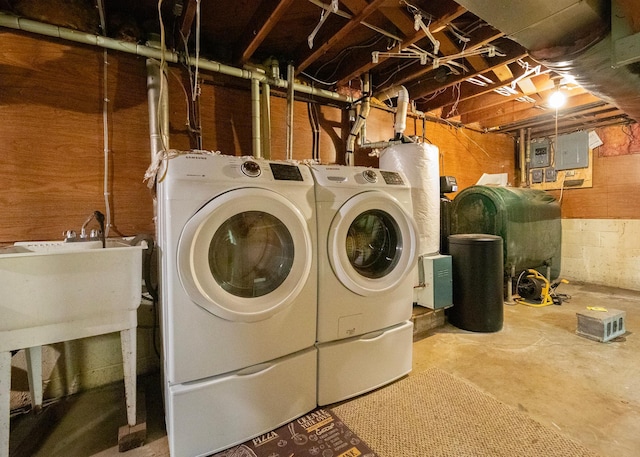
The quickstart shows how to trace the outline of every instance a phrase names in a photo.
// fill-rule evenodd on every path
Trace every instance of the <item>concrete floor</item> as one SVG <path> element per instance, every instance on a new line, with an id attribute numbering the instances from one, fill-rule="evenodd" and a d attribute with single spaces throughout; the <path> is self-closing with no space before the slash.
<path id="1" fill-rule="evenodd" d="M 521 305 L 504 305 L 504 329 L 495 333 L 474 333 L 461 330 L 448 324 L 431 330 L 414 344 L 414 374 L 435 366 L 467 380 L 503 402 L 524 412 L 537 421 L 574 439 L 603 456 L 614 457 L 637 457 L 640 452 L 640 308 L 640 292 L 576 284 L 562 284 L 557 292 L 570 295 L 571 299 L 560 306 L 534 308 Z M 137 457 L 168 456 L 166 436 L 163 429 L 161 402 L 157 375 L 141 380 L 146 392 L 148 436 L 147 445 L 121 454 L 116 446 L 118 426 L 125 423 L 123 389 L 118 386 L 88 392 L 71 401 L 54 429 L 34 456 L 52 456 Z M 598 306 L 626 311 L 626 334 L 611 342 L 599 343 L 576 335 L 577 313 L 588 306 Z"/>

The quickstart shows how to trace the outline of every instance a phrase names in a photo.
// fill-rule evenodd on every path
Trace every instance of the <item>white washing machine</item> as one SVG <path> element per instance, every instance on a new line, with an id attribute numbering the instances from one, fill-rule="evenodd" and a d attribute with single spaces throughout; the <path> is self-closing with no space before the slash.
<path id="1" fill-rule="evenodd" d="M 355 396 L 395 380 L 411 371 L 413 326 L 410 320 L 412 315 L 414 276 L 417 265 L 418 231 L 413 218 L 410 186 L 402 173 L 363 167 L 329 166 L 312 165 L 311 169 L 316 183 L 316 201 L 318 229 L 318 321 L 317 337 L 318 357 L 318 405 L 324 405 Z"/>
<path id="2" fill-rule="evenodd" d="M 307 166 L 216 154 L 186 153 L 166 161 L 158 182 L 158 237 L 161 277 L 161 325 L 163 340 L 163 372 L 165 415 L 171 455 L 182 456 L 207 455 L 267 432 L 313 409 L 316 405 L 316 383 L 317 357 L 315 343 L 317 303 L 317 277 L 315 259 L 316 227 L 313 178 Z"/>

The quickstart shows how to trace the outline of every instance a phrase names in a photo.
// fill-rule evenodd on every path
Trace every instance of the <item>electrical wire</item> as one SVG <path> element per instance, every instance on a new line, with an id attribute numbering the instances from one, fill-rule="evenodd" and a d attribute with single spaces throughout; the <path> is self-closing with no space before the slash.
<path id="1" fill-rule="evenodd" d="M 330 59 L 326 62 L 321 65 L 315 73 L 316 78 L 324 68 L 328 65 L 332 64 L 337 61 L 339 61 L 333 65 L 334 72 L 323 79 L 330 79 L 334 77 L 339 69 L 340 69 L 340 65 L 350 52 L 356 49 L 362 49 L 369 48 L 375 45 L 385 37 L 383 36 L 375 36 L 363 44 L 355 45 L 343 49 Z"/>
<path id="2" fill-rule="evenodd" d="M 391 80 L 400 72 L 409 67 L 415 64 L 418 61 L 409 61 L 404 64 L 398 66 L 388 78 L 382 82 L 377 84 L 376 87 L 384 86 Z"/>
<path id="3" fill-rule="evenodd" d="M 111 226 L 110 192 L 109 171 L 109 160 L 110 150 L 109 139 L 108 106 L 109 102 L 108 93 L 108 64 L 109 66 L 107 49 L 105 48 L 103 52 L 103 134 L 104 162 L 103 194 L 105 207 L 106 219 L 104 234 L 105 237 L 108 237 Z"/>
<path id="4" fill-rule="evenodd" d="M 490 154 L 479 144 L 464 132 L 464 127 L 457 126 L 445 119 L 442 119 L 442 121 L 449 125 L 464 135 L 467 139 L 473 143 L 489 158 L 491 158 Z"/>
<path id="5" fill-rule="evenodd" d="M 452 88 L 455 99 L 448 114 L 448 116 L 454 115 L 457 111 L 458 104 L 459 104 L 461 96 L 461 82 L 457 82 Z M 456 95 L 457 92 L 457 97 Z"/>
<path id="6" fill-rule="evenodd" d="M 102 237 L 108 237 L 111 226 L 110 192 L 109 171 L 109 157 L 110 153 L 109 138 L 109 129 L 108 116 L 109 112 L 108 83 L 108 65 L 109 65 L 107 48 L 103 49 L 103 79 L 102 83 L 103 87 L 103 148 L 104 161 L 103 194 L 106 217 L 106 225 L 103 220 Z M 105 13 L 104 4 L 103 0 L 98 0 L 97 4 L 101 28 L 103 36 L 107 36 Z M 103 248 L 104 246 L 104 238 L 103 240 Z"/>
<path id="7" fill-rule="evenodd" d="M 200 43 L 201 21 L 200 6 L 201 2 L 200 0 L 196 0 L 196 32 L 195 55 L 195 66 L 193 86 L 192 99 L 195 103 L 200 94 L 200 87 L 198 83 L 199 64 L 200 50 Z"/>
<path id="8" fill-rule="evenodd" d="M 166 55 L 166 33 L 161 11 L 163 0 L 158 0 L 158 13 L 160 29 L 160 46 L 161 50 L 159 96 L 159 106 L 166 95 L 167 89 L 163 75 L 165 74 L 167 66 Z M 163 150 L 164 151 L 168 150 L 168 145 L 166 141 L 166 132 L 163 131 L 163 124 L 161 121 L 161 109 L 157 109 L 157 123 Z"/>
<path id="9" fill-rule="evenodd" d="M 305 72 L 301 72 L 301 74 L 312 80 L 317 83 L 320 84 L 328 86 L 332 86 L 338 83 L 339 82 L 338 80 L 331 82 L 329 82 L 323 81 Z"/>

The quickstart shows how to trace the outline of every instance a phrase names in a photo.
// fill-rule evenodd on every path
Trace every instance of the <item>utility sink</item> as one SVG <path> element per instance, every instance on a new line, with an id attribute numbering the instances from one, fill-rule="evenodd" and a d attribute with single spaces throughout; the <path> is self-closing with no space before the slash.
<path id="1" fill-rule="evenodd" d="M 54 340 L 62 341 L 86 336 L 82 326 L 96 324 L 108 326 L 111 319 L 103 320 L 105 316 L 114 314 L 124 316 L 137 309 L 140 303 L 142 252 L 146 245 L 131 246 L 126 239 L 107 239 L 105 249 L 100 241 L 62 242 L 22 242 L 0 250 L 0 351 L 12 350 L 50 343 Z"/>
<path id="2" fill-rule="evenodd" d="M 107 239 L 104 248 L 101 241 L 53 242 L 21 242 L 0 251 L 0 457 L 9 457 L 11 351 L 24 348 L 26 352 L 29 384 L 33 408 L 37 411 L 42 407 L 42 345 L 120 331 L 128 424 L 120 428 L 124 431 L 118 435 L 126 438 L 136 424 L 136 340 L 137 312 L 141 299 L 142 265 L 142 250 L 147 248 L 146 243 L 132 246 L 127 239 Z"/>

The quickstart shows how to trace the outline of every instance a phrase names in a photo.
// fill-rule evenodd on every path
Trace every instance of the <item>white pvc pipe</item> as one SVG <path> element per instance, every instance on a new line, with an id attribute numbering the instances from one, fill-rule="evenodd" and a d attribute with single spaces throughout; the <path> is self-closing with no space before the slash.
<path id="1" fill-rule="evenodd" d="M 287 94 L 287 117 L 286 115 L 287 128 L 286 159 L 290 161 L 293 157 L 293 127 L 294 105 L 294 92 L 295 88 L 294 77 L 294 66 L 290 63 L 287 68 L 288 89 Z"/>
<path id="2" fill-rule="evenodd" d="M 347 144 L 345 157 L 345 161 L 346 165 L 350 166 L 354 166 L 354 159 L 353 155 L 355 148 L 355 144 L 356 138 L 362 127 L 366 121 L 370 111 L 370 97 L 366 97 L 363 102 L 360 111 L 356 120 L 351 130 L 347 140 Z"/>
<path id="3" fill-rule="evenodd" d="M 159 152 L 169 148 L 169 107 L 166 89 L 162 91 L 162 87 L 166 87 L 167 82 L 166 77 L 161 70 L 158 62 L 153 59 L 147 59 L 146 63 L 147 73 L 147 86 L 151 153 L 151 159 L 154 160 Z"/>
<path id="4" fill-rule="evenodd" d="M 258 158 L 262 158 L 261 145 L 261 132 L 260 114 L 261 109 L 260 104 L 260 82 L 256 79 L 251 79 L 251 105 L 252 127 L 252 152 L 254 157 Z"/>
<path id="5" fill-rule="evenodd" d="M 383 101 L 387 99 L 398 98 L 397 103 L 396 117 L 395 119 L 394 130 L 396 138 L 401 137 L 406 127 L 406 122 L 409 100 L 408 90 L 403 86 L 394 86 L 378 94 L 377 97 Z"/>
<path id="6" fill-rule="evenodd" d="M 270 95 L 270 87 L 268 83 L 263 83 L 261 87 L 261 115 L 260 119 L 262 146 L 262 156 L 267 159 L 271 159 L 271 118 Z"/>

